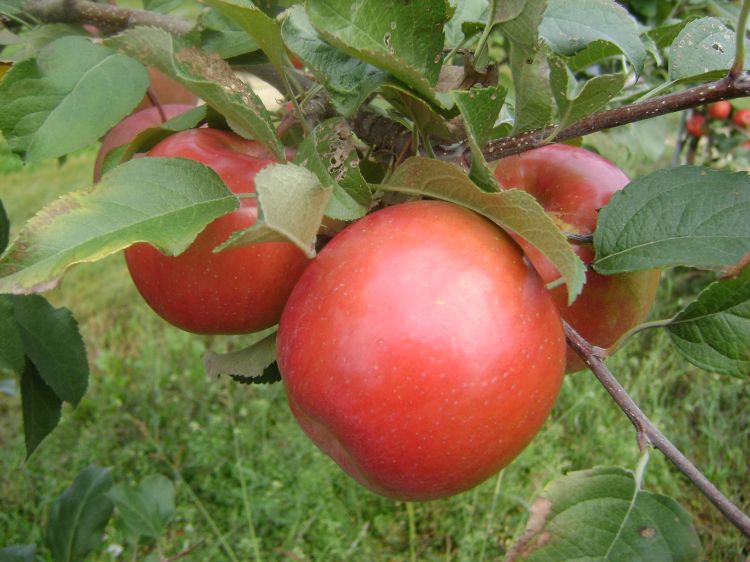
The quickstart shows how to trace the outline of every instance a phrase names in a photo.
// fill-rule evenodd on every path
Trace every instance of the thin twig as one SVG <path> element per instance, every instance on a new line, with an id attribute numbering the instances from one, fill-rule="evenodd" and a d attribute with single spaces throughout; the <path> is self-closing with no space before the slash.
<path id="1" fill-rule="evenodd" d="M 697 469 L 694 464 L 661 433 L 642 411 L 610 371 L 603 361 L 594 351 L 591 345 L 568 324 L 564 322 L 565 332 L 569 344 L 586 363 L 617 404 L 631 421 L 638 432 L 645 436 L 652 445 L 661 452 L 720 510 L 722 514 L 746 536 L 750 539 L 750 518 Z"/>
<path id="2" fill-rule="evenodd" d="M 736 50 L 734 62 L 727 77 L 731 80 L 733 80 L 740 76 L 744 68 L 745 52 L 745 35 L 748 17 L 750 10 L 750 0 L 744 0 L 740 12 L 738 19 L 738 23 L 736 31 Z"/>

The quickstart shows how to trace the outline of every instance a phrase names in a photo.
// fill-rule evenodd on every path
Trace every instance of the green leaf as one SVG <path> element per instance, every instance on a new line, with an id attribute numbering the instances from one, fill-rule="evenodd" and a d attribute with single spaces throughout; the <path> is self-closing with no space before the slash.
<path id="1" fill-rule="evenodd" d="M 78 325 L 71 312 L 65 308 L 56 309 L 43 297 L 37 295 L 13 296 L 14 315 L 26 355 L 34 364 L 39 375 L 61 400 L 77 405 L 87 390 L 89 372 L 85 345 L 78 329 Z"/>
<path id="2" fill-rule="evenodd" d="M 445 26 L 446 46 L 450 48 L 456 47 L 464 41 L 465 35 L 463 28 L 464 24 L 470 22 L 479 22 L 486 21 L 490 3 L 486 0 L 453 0 L 451 3 L 455 10 L 454 14 Z"/>
<path id="3" fill-rule="evenodd" d="M 10 227 L 10 222 L 3 204 L 1 199 L 0 202 L 0 256 L 7 247 L 9 241 Z"/>
<path id="4" fill-rule="evenodd" d="M 322 186 L 316 176 L 308 170 L 293 164 L 272 164 L 260 171 L 255 178 L 255 185 L 259 206 L 259 217 L 257 222 L 249 228 L 235 232 L 217 250 L 265 242 L 280 241 L 294 243 L 311 258 L 315 255 L 315 243 L 318 230 L 332 190 Z"/>
<path id="5" fill-rule="evenodd" d="M 632 473 L 619 467 L 599 467 L 588 470 L 572 472 L 548 485 L 532 505 L 530 518 L 524 533 L 508 553 L 507 562 L 559 562 L 575 560 L 615 560 L 689 562 L 701 560 L 701 546 L 696 532 L 687 513 L 670 497 L 640 490 Z"/>
<path id="6" fill-rule="evenodd" d="M 372 202 L 372 196 L 369 186 L 363 177 L 358 167 L 359 161 L 351 130 L 343 118 L 334 118 L 318 125 L 308 137 L 304 140 L 295 157 L 295 163 L 305 167 L 316 175 L 322 186 L 332 191 L 324 214 L 334 219 L 354 220 L 366 214 Z"/>
<path id="7" fill-rule="evenodd" d="M 647 53 L 640 37 L 637 23 L 624 7 L 611 0 L 580 0 L 573 2 L 566 0 L 548 0 L 548 6 L 539 30 L 541 36 L 554 52 L 561 55 L 573 56 L 594 41 L 606 41 L 618 47 L 634 67 L 636 73 L 640 74 L 647 58 Z"/>
<path id="8" fill-rule="evenodd" d="M 175 487 L 171 480 L 162 475 L 157 474 L 146 477 L 137 487 L 133 488 L 120 484 L 116 485 L 106 494 L 113 502 L 124 525 L 135 535 L 158 539 L 164 532 L 169 522 L 173 518 L 175 507 Z"/>
<path id="9" fill-rule="evenodd" d="M 98 260 L 142 240 L 159 247 L 165 254 L 174 255 L 183 252 L 205 226 L 218 217 L 238 208 L 239 202 L 213 170 L 195 161 L 175 158 L 142 158 L 130 161 L 114 169 L 92 190 L 75 192 L 64 196 L 47 206 L 29 221 L 0 260 L 0 292 L 23 293 L 40 292 L 54 287 L 67 268 L 74 264 Z"/>
<path id="10" fill-rule="evenodd" d="M 27 545 L 20 545 L 7 547 L 0 549 L 0 562 L 35 562 L 36 558 L 36 545 L 32 544 Z"/>
<path id="11" fill-rule="evenodd" d="M 24 61 L 13 67 L 0 84 L 0 129 L 13 150 L 29 160 L 39 160 L 58 157 L 92 144 L 138 105 L 149 84 L 148 74 L 141 64 L 108 48 L 94 44 L 82 37 L 72 36 L 59 39 L 43 48 L 37 58 Z"/>
<path id="12" fill-rule="evenodd" d="M 307 0 L 306 7 L 310 22 L 325 40 L 354 57 L 382 68 L 437 105 L 450 108 L 450 97 L 435 91 L 441 66 L 444 43 L 443 27 L 451 14 L 446 0 L 424 0 L 417 2 L 404 2 L 392 0 Z"/>
<path id="13" fill-rule="evenodd" d="M 514 90 L 514 96 L 515 118 L 513 132 L 519 133 L 543 127 L 552 123 L 553 117 L 554 100 L 551 94 L 549 78 L 549 67 L 546 55 L 541 49 L 531 53 L 524 47 L 516 43 L 512 43 L 510 56 Z"/>
<path id="14" fill-rule="evenodd" d="M 538 29 L 543 19 L 544 14 L 547 7 L 547 0 L 526 0 L 520 13 L 516 17 L 503 22 L 499 26 L 503 33 L 511 43 L 522 46 L 529 50 L 536 50 L 539 37 L 538 33 Z"/>
<path id="15" fill-rule="evenodd" d="M 560 129 L 564 128 L 573 123 L 605 107 L 610 100 L 621 91 L 627 78 L 627 74 L 603 74 L 590 79 L 582 83 L 578 83 L 563 60 L 556 57 L 550 61 L 550 83 L 560 118 Z"/>
<path id="16" fill-rule="evenodd" d="M 63 37 L 74 35 L 86 37 L 90 37 L 86 31 L 81 27 L 63 23 L 52 23 L 40 25 L 19 36 L 20 42 L 15 44 L 8 49 L 3 49 L 3 59 L 8 60 L 12 60 L 18 62 L 25 59 L 33 57 L 43 48 L 50 43 Z"/>
<path id="17" fill-rule="evenodd" d="M 670 49 L 669 76 L 671 80 L 682 80 L 690 78 L 701 79 L 704 75 L 714 72 L 727 70 L 732 66 L 736 49 L 736 34 L 716 18 L 710 17 L 692 21 L 685 26 L 673 42 Z"/>
<path id="18" fill-rule="evenodd" d="M 25 440 L 26 448 L 26 459 L 28 459 L 46 436 L 56 427 L 59 422 L 61 414 L 62 401 L 40 376 L 32 361 L 27 361 L 21 377 L 22 415 L 23 414 Z"/>
<path id="19" fill-rule="evenodd" d="M 25 365 L 25 352 L 19 329 L 15 319 L 12 297 L 0 294 L 0 343 L 0 370 L 8 370 L 18 374 L 22 373 Z"/>
<path id="20" fill-rule="evenodd" d="M 312 26 L 306 12 L 302 6 L 295 6 L 290 9 L 281 27 L 282 36 L 288 48 L 303 61 L 325 87 L 331 97 L 331 101 L 338 112 L 347 117 L 351 116 L 372 92 L 389 79 L 389 75 L 378 68 L 351 56 L 325 42 Z"/>
<path id="21" fill-rule="evenodd" d="M 218 54 L 221 58 L 226 59 L 257 51 L 260 47 L 242 28 L 230 19 L 213 9 L 208 9 L 200 14 L 197 27 L 194 32 L 197 39 L 203 49 Z"/>
<path id="22" fill-rule="evenodd" d="M 86 555 L 98 547 L 102 541 L 104 529 L 111 516 L 113 509 L 112 501 L 107 497 L 107 493 L 112 486 L 112 478 L 109 470 L 94 465 L 90 465 L 78 474 L 71 486 L 67 488 L 53 504 L 50 510 L 47 532 L 47 544 L 55 562 L 77 562 L 84 559 Z"/>
<path id="23" fill-rule="evenodd" d="M 519 235 L 542 252 L 555 266 L 560 271 L 568 289 L 569 301 L 572 302 L 582 289 L 585 278 L 585 267 L 570 245 L 538 202 L 528 193 L 515 189 L 506 190 L 498 193 L 487 193 L 479 190 L 461 169 L 449 163 L 415 156 L 406 161 L 394 172 L 387 184 L 377 185 L 378 189 L 431 197 L 455 203 L 470 209 L 484 216 L 503 228 Z"/>
<path id="24" fill-rule="evenodd" d="M 472 162 L 470 176 L 474 182 L 484 190 L 490 192 L 499 192 L 499 185 L 483 154 L 482 148 L 490 138 L 494 124 L 504 103 L 506 93 L 505 89 L 501 87 L 475 88 L 468 90 L 458 90 L 451 93 L 463 118 L 470 148 L 472 155 Z"/>
<path id="25" fill-rule="evenodd" d="M 700 293 L 698 298 L 673 318 L 667 327 L 674 344 L 682 355 L 692 363 L 704 369 L 739 377 L 750 376 L 750 266 L 746 266 L 737 277 L 718 281 L 712 284 Z"/>
<path id="26" fill-rule="evenodd" d="M 287 58 L 278 23 L 267 15 L 249 0 L 205 0 L 206 4 L 213 7 L 243 29 L 260 47 L 277 70 L 282 76 Z"/>
<path id="27" fill-rule="evenodd" d="M 281 162 L 285 161 L 285 152 L 272 123 L 270 115 L 260 99 L 251 88 L 238 78 L 226 62 L 216 55 L 207 53 L 188 45 L 182 40 L 156 28 L 135 28 L 105 40 L 107 44 L 136 58 L 169 76 L 196 94 L 212 107 L 226 117 L 231 128 L 239 135 L 249 139 L 256 139 L 270 149 Z"/>
<path id="28" fill-rule="evenodd" d="M 600 213 L 594 239 L 597 257 L 594 266 L 597 271 L 606 275 L 623 272 L 682 265 L 706 268 L 715 268 L 737 263 L 750 249 L 750 180 L 745 173 L 729 173 L 705 168 L 684 166 L 677 168 L 661 170 L 639 178 L 614 195 L 610 202 Z"/>
<path id="29" fill-rule="evenodd" d="M 277 326 L 254 335 L 255 341 L 242 350 L 228 353 L 219 354 L 208 351 L 204 356 L 203 361 L 207 375 L 211 378 L 217 378 L 221 375 L 228 375 L 262 383 L 274 381 L 261 380 L 266 370 L 276 359 L 276 338 Z"/>

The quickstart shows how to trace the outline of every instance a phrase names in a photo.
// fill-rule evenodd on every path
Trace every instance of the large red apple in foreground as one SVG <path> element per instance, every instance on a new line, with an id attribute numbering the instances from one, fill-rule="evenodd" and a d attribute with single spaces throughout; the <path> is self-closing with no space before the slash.
<path id="1" fill-rule="evenodd" d="M 308 263 L 308 259 L 300 249 L 289 243 L 274 242 L 251 245 L 213 253 L 214 248 L 223 242 L 235 231 L 249 227 L 257 221 L 257 205 L 254 199 L 243 198 L 240 209 L 217 219 L 207 226 L 184 253 L 173 257 L 164 255 L 152 246 L 142 243 L 130 247 L 125 252 L 128 268 L 139 291 L 150 306 L 163 318 L 174 325 L 187 331 L 205 334 L 249 333 L 267 328 L 277 323 L 286 300 L 296 281 Z M 258 171 L 276 160 L 270 152 L 258 143 L 224 131 L 204 128 L 180 132 L 165 139 L 149 152 L 149 156 L 189 158 L 213 168 L 235 194 L 254 192 L 254 178 Z"/>
<path id="2" fill-rule="evenodd" d="M 104 137 L 96 158 L 94 168 L 94 182 L 101 180 L 103 164 L 108 154 L 113 150 L 121 146 L 130 144 L 138 134 L 149 128 L 157 127 L 162 124 L 162 115 L 158 108 L 154 106 L 133 113 L 125 118 L 111 129 Z M 194 106 L 185 104 L 168 104 L 161 107 L 167 120 L 194 108 Z"/>
<path id="3" fill-rule="evenodd" d="M 565 364 L 565 344 L 559 314 L 538 275 L 528 266 L 519 247 L 498 227 L 470 211 L 444 202 L 422 201 L 397 205 L 373 213 L 344 229 L 326 246 L 301 277 L 283 312 L 278 335 L 278 362 L 292 411 L 308 436 L 358 482 L 380 494 L 402 500 L 427 500 L 448 496 L 473 487 L 501 469 L 520 453 L 542 426 L 558 394 Z"/>
<path id="4" fill-rule="evenodd" d="M 585 235 L 593 234 L 596 226 L 598 210 L 607 204 L 614 193 L 629 183 L 629 179 L 623 171 L 601 157 L 582 148 L 557 144 L 543 147 L 500 160 L 494 173 L 504 188 L 520 188 L 534 196 L 564 231 Z M 571 306 L 567 306 L 567 292 L 564 286 L 555 287 L 551 292 L 563 318 L 586 339 L 592 344 L 605 348 L 612 346 L 626 331 L 643 321 L 651 308 L 659 281 L 659 270 L 653 270 L 607 276 L 601 275 L 589 268 L 583 292 Z M 560 278 L 559 272 L 541 253 L 524 241 L 518 240 L 546 284 Z M 573 244 L 574 250 L 587 266 L 594 258 L 593 245 Z M 585 364 L 573 351 L 569 349 L 567 372 L 573 372 L 584 368 Z"/>

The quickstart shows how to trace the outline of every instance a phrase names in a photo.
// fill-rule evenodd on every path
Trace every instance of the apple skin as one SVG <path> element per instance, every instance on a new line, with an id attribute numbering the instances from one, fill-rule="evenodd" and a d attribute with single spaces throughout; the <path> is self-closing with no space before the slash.
<path id="1" fill-rule="evenodd" d="M 686 128 L 689 134 L 699 139 L 706 131 L 706 116 L 699 114 L 694 114 L 688 119 L 686 124 Z"/>
<path id="2" fill-rule="evenodd" d="M 723 100 L 708 105 L 707 111 L 709 115 L 713 118 L 722 120 L 728 118 L 731 113 L 732 109 L 731 102 Z"/>
<path id="3" fill-rule="evenodd" d="M 624 172 L 603 158 L 584 149 L 567 145 L 557 144 L 539 148 L 500 160 L 494 174 L 504 188 L 519 188 L 533 195 L 564 231 L 588 236 L 594 232 L 599 209 L 608 203 L 613 194 L 630 182 Z M 567 289 L 562 285 L 549 290 L 563 318 L 591 344 L 605 348 L 612 346 L 625 332 L 645 319 L 654 301 L 660 274 L 659 269 L 604 276 L 587 267 L 586 282 L 583 291 L 571 306 L 567 305 Z M 554 281 L 561 276 L 552 263 L 531 245 L 521 239 L 517 240 L 546 284 Z M 566 372 L 574 372 L 585 368 L 585 362 L 570 348 L 567 354 Z M 594 260 L 593 246 L 573 243 L 574 250 L 587 266 Z"/>
<path id="4" fill-rule="evenodd" d="M 733 118 L 733 122 L 737 125 L 743 128 L 750 128 L 750 109 L 740 109 L 734 112 Z"/>
<path id="5" fill-rule="evenodd" d="M 369 215 L 344 229 L 324 248 L 298 281 L 281 318 L 277 343 L 277 359 L 293 414 L 312 441 L 362 485 L 382 495 L 399 500 L 432 500 L 468 490 L 497 472 L 518 455 L 538 432 L 553 405 L 563 378 L 565 345 L 559 314 L 537 274 L 528 266 L 519 247 L 500 229 L 480 216 L 452 204 L 434 201 L 418 201 L 389 207 Z"/>
<path id="6" fill-rule="evenodd" d="M 171 104 L 186 104 L 195 107 L 199 99 L 197 95 L 192 92 L 168 76 L 152 67 L 147 67 L 150 78 L 150 88 L 153 94 L 160 105 Z M 155 107 L 150 98 L 146 95 L 134 111 L 135 112 L 151 107 Z"/>
<path id="7" fill-rule="evenodd" d="M 111 129 L 104 137 L 95 161 L 94 170 L 94 184 L 101 179 L 104 162 L 108 153 L 112 150 L 123 145 L 128 144 L 140 133 L 148 128 L 157 127 L 162 123 L 161 114 L 157 107 L 153 106 L 133 113 L 125 118 Z M 162 106 L 165 116 L 170 119 L 187 111 L 194 108 L 194 106 L 185 104 L 168 104 Z"/>
<path id="8" fill-rule="evenodd" d="M 255 332 L 277 324 L 289 293 L 309 261 L 302 251 L 291 243 L 272 242 L 250 245 L 213 253 L 213 249 L 236 231 L 250 226 L 258 220 L 256 200 L 243 198 L 239 209 L 216 219 L 203 230 L 185 252 L 173 257 L 164 255 L 151 245 L 138 243 L 125 250 L 125 257 L 131 275 L 139 292 L 155 312 L 172 324 L 186 331 L 202 334 L 234 334 Z M 218 173 L 233 193 L 251 193 L 255 190 L 254 177 L 261 169 L 277 160 L 268 150 L 258 143 L 224 131 L 203 128 L 183 131 L 167 138 L 152 149 L 147 156 L 188 158 L 204 163 Z"/>

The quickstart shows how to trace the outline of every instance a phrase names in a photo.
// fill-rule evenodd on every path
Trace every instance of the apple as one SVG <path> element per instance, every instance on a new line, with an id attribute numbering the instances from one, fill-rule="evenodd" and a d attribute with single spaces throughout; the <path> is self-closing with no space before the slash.
<path id="1" fill-rule="evenodd" d="M 706 131 L 706 116 L 699 114 L 694 114 L 689 117 L 686 123 L 686 128 L 689 134 L 699 139 Z"/>
<path id="2" fill-rule="evenodd" d="M 498 226 L 463 208 L 439 201 L 419 201 L 396 205 L 372 213 L 343 229 L 313 260 L 294 288 L 280 320 L 276 356 L 292 412 L 310 439 L 361 484 L 382 495 L 400 500 L 427 500 L 449 496 L 475 486 L 504 467 L 523 450 L 541 428 L 559 392 L 565 363 L 565 343 L 558 311 L 538 275 L 528 266 L 519 247 Z"/>
<path id="3" fill-rule="evenodd" d="M 504 188 L 519 188 L 533 195 L 564 231 L 582 235 L 591 235 L 595 230 L 598 210 L 608 203 L 613 194 L 630 182 L 624 172 L 600 156 L 581 148 L 560 144 L 546 146 L 500 160 L 495 169 L 495 176 Z M 608 349 L 628 330 L 643 321 L 651 308 L 659 281 L 659 270 L 653 270 L 605 276 L 588 268 L 583 292 L 572 305 L 568 307 L 566 287 L 561 285 L 550 290 L 563 318 L 586 339 L 594 345 Z M 560 277 L 558 270 L 541 253 L 528 243 L 519 239 L 520 244 L 545 283 L 551 283 Z M 595 259 L 593 245 L 573 243 L 574 250 L 587 266 Z M 569 348 L 567 356 L 567 373 L 585 369 L 585 363 Z"/>
<path id="4" fill-rule="evenodd" d="M 150 77 L 150 89 L 152 94 L 160 105 L 173 104 L 184 104 L 195 106 L 198 101 L 198 96 L 168 76 L 152 67 L 147 67 Z M 138 111 L 146 108 L 155 107 L 153 102 L 147 94 L 134 111 Z"/>
<path id="5" fill-rule="evenodd" d="M 162 122 L 162 117 L 158 107 L 153 106 L 133 113 L 125 118 L 111 129 L 104 137 L 96 158 L 94 168 L 94 183 L 101 179 L 104 162 L 109 152 L 116 148 L 130 143 L 140 133 L 146 129 L 159 126 Z M 194 106 L 183 104 L 169 104 L 161 106 L 165 116 L 170 119 L 193 108 Z"/>
<path id="6" fill-rule="evenodd" d="M 126 262 L 137 289 L 153 310 L 168 322 L 186 331 L 203 334 L 226 334 L 249 333 L 267 328 L 277 323 L 289 293 L 309 261 L 302 251 L 291 243 L 273 242 L 250 245 L 214 253 L 214 249 L 236 231 L 250 226 L 257 221 L 257 202 L 253 199 L 243 198 L 239 209 L 216 219 L 203 230 L 185 252 L 177 256 L 166 256 L 149 244 L 138 243 L 125 250 Z M 228 132 L 207 128 L 183 131 L 167 138 L 152 149 L 147 156 L 178 157 L 196 160 L 212 168 L 235 194 L 254 192 L 254 176 L 268 164 L 276 161 L 273 155 L 258 142 L 247 140 Z"/>
<path id="7" fill-rule="evenodd" d="M 737 125 L 743 128 L 750 128 L 750 109 L 739 109 L 734 113 L 733 118 L 733 122 Z"/>
<path id="8" fill-rule="evenodd" d="M 714 118 L 722 120 L 728 118 L 731 113 L 732 109 L 731 102 L 723 100 L 708 105 L 707 110 L 709 115 Z"/>

